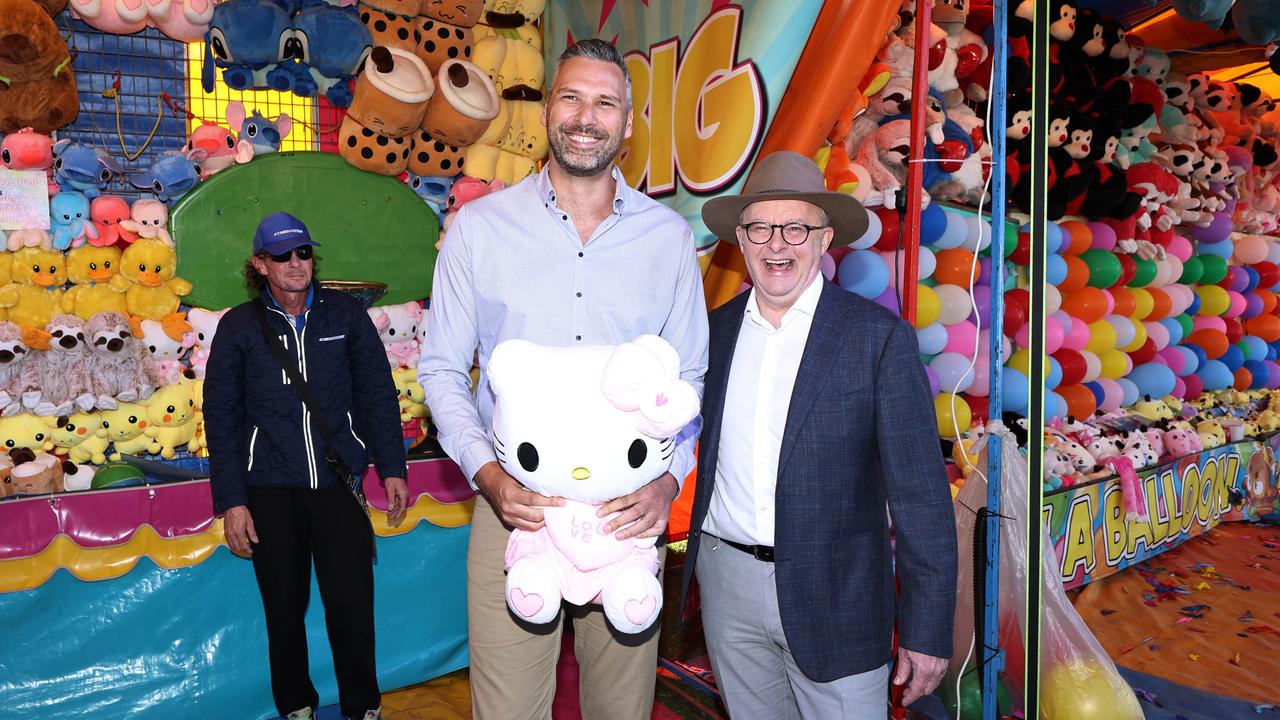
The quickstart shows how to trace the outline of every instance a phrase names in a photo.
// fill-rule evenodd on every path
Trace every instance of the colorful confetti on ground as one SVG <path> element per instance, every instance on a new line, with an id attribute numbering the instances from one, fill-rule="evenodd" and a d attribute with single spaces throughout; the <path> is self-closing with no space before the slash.
<path id="1" fill-rule="evenodd" d="M 1214 694 L 1262 703 L 1277 701 L 1275 678 L 1280 677 L 1280 552 L 1280 527 L 1272 524 L 1223 523 L 1207 536 L 1198 537 L 1118 574 L 1092 583 L 1073 595 L 1076 608 L 1118 664 Z"/>

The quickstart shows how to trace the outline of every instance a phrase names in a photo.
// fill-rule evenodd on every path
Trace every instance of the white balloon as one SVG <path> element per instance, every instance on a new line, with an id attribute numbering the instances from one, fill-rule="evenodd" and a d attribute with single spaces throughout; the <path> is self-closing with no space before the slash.
<path id="1" fill-rule="evenodd" d="M 1062 298 L 1061 293 L 1057 287 L 1053 285 L 1046 285 L 1044 288 L 1044 293 L 1045 313 L 1050 315 L 1055 313 L 1061 308 Z"/>
<path id="2" fill-rule="evenodd" d="M 958 212 L 944 208 L 947 220 L 946 227 L 942 235 L 932 246 L 936 249 L 950 249 L 959 247 L 964 243 L 968 233 L 968 227 L 965 216 Z"/>
<path id="3" fill-rule="evenodd" d="M 966 230 L 965 239 L 961 246 L 971 252 L 980 252 L 990 246 L 992 239 L 992 230 L 991 223 L 984 218 L 977 216 L 965 216 Z"/>
<path id="4" fill-rule="evenodd" d="M 867 211 L 868 223 L 867 229 L 860 238 L 857 239 L 848 246 L 855 250 L 870 248 L 879 240 L 883 230 L 881 221 L 876 213 Z"/>
<path id="5" fill-rule="evenodd" d="M 1086 372 L 1084 378 L 1080 381 L 1083 383 L 1091 382 L 1098 379 L 1101 373 L 1101 362 L 1097 355 L 1087 350 L 1078 351 L 1085 360 L 1086 368 Z"/>
<path id="6" fill-rule="evenodd" d="M 939 321 L 947 325 L 955 324 L 966 320 L 972 312 L 972 302 L 968 292 L 963 288 L 950 284 L 941 284 L 932 288 L 938 297 L 940 306 Z"/>

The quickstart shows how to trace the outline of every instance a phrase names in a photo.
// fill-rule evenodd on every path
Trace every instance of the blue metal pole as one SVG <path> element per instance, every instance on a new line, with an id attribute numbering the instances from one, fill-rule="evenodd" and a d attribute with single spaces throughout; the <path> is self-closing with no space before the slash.
<path id="1" fill-rule="evenodd" d="M 995 0 L 993 9 L 994 41 L 992 49 L 994 73 L 989 94 L 991 122 L 988 132 L 992 148 L 991 184 L 992 198 L 991 286 L 989 348 L 990 365 L 989 420 L 1002 418 L 1002 387 L 1004 288 L 1005 210 L 1006 206 L 1005 171 L 1006 74 L 1007 64 L 1007 0 Z M 999 615 L 999 567 L 1002 453 L 1002 437 L 992 433 L 988 438 L 988 489 L 986 525 L 985 600 L 982 645 L 982 716 L 984 720 L 997 720 L 998 672 L 1003 669 L 1004 659 L 998 643 Z"/>

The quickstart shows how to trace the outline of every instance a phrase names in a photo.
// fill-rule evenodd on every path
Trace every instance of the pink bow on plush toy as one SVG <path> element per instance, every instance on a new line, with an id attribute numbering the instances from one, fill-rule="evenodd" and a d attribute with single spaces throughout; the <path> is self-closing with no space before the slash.
<path id="1" fill-rule="evenodd" d="M 1148 519 L 1148 515 L 1142 484 L 1138 477 L 1131 459 L 1122 455 L 1118 455 L 1101 459 L 1101 464 L 1113 467 L 1120 481 L 1123 506 L 1126 519 L 1144 521 Z"/>
<path id="2" fill-rule="evenodd" d="M 601 392 L 617 409 L 632 413 L 638 431 L 652 438 L 666 438 L 677 432 L 699 414 L 700 401 L 692 386 L 678 378 L 680 360 L 671 345 L 649 342 L 645 336 L 631 342 L 618 346 L 607 363 L 603 374 Z"/>

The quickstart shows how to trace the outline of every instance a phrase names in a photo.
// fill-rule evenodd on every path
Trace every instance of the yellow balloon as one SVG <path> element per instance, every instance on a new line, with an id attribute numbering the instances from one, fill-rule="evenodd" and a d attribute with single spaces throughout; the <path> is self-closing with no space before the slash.
<path id="1" fill-rule="evenodd" d="M 917 286 L 916 319 L 913 327 L 920 329 L 932 324 L 937 321 L 941 311 L 941 306 L 937 294 L 928 286 L 921 284 Z"/>
<path id="2" fill-rule="evenodd" d="M 1135 320 L 1143 320 L 1151 313 L 1154 307 L 1154 300 L 1148 291 L 1142 288 L 1130 288 L 1130 292 L 1135 302 L 1135 309 L 1131 317 Z"/>
<path id="3" fill-rule="evenodd" d="M 1085 349 L 1098 355 L 1114 349 L 1117 341 L 1117 336 L 1114 328 L 1109 321 L 1104 318 L 1089 325 L 1090 339 Z"/>
<path id="4" fill-rule="evenodd" d="M 967 430 L 972 421 L 971 410 L 963 397 L 945 391 L 934 398 L 937 427 L 940 437 L 955 440 L 957 426 L 961 433 Z"/>
<path id="5" fill-rule="evenodd" d="M 1044 677 L 1040 691 L 1040 720 L 1142 720 L 1144 714 L 1132 690 L 1115 671 L 1093 660 L 1072 660 L 1050 668 Z"/>
<path id="6" fill-rule="evenodd" d="M 1202 302 L 1197 314 L 1203 316 L 1221 316 L 1230 308 L 1230 298 L 1226 290 L 1216 285 L 1201 285 L 1195 291 Z"/>
<path id="7" fill-rule="evenodd" d="M 1099 354 L 1099 359 L 1101 363 L 1101 376 L 1112 379 L 1117 379 L 1125 376 L 1130 370 L 1128 357 L 1124 352 L 1113 349 Z"/>
<path id="8" fill-rule="evenodd" d="M 1141 348 L 1148 338 L 1148 334 L 1146 328 L 1143 323 L 1139 322 L 1133 323 L 1135 330 L 1134 340 L 1127 345 L 1118 349 L 1125 352 L 1134 352 Z"/>

